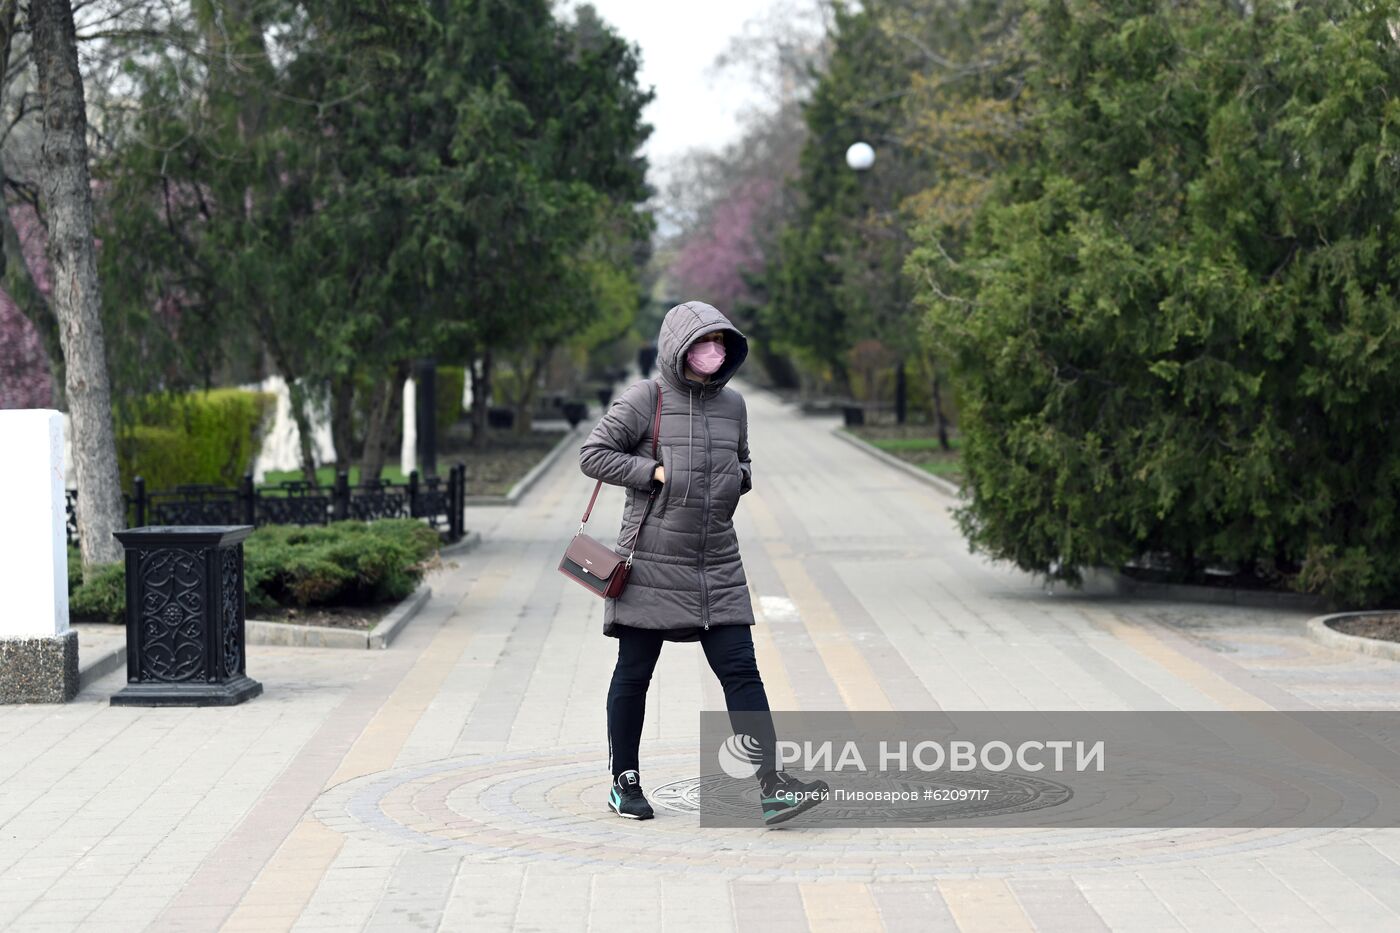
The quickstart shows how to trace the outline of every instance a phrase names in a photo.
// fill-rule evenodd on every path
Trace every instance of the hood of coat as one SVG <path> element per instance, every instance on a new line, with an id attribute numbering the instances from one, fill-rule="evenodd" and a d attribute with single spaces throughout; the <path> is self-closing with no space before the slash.
<path id="1" fill-rule="evenodd" d="M 705 302 L 691 301 L 676 306 L 669 310 L 663 319 L 657 342 L 657 363 L 660 374 L 668 382 L 681 390 L 698 389 L 704 397 L 717 394 L 743 363 L 748 354 L 747 338 L 722 312 Z M 725 359 L 720 368 L 705 384 L 687 378 L 684 373 L 686 351 L 697 338 L 715 331 L 724 331 Z"/>

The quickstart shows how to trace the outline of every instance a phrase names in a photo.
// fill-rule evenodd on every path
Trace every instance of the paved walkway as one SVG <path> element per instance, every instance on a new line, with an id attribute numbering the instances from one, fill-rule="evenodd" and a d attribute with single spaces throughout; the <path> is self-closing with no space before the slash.
<path id="1" fill-rule="evenodd" d="M 695 817 L 663 808 L 651 823 L 628 823 L 605 814 L 606 752 L 602 707 L 614 644 L 599 635 L 602 605 L 553 569 L 589 492 L 573 457 L 562 458 L 518 508 L 470 511 L 486 543 L 431 579 L 435 597 L 390 651 L 251 648 L 249 667 L 267 694 L 228 711 L 109 708 L 121 674 L 100 679 L 68 707 L 0 707 L 0 930 L 665 930 L 1171 930 L 1393 929 L 1400 925 L 1400 831 L 1264 830 L 700 830 Z M 830 421 L 801 418 L 763 393 L 749 392 L 755 485 L 736 516 L 756 607 L 759 658 L 775 707 L 813 709 L 1229 709 L 1398 708 L 1397 664 L 1322 648 L 1305 639 L 1301 614 L 1049 594 L 1030 579 L 969 557 L 940 494 L 829 435 Z M 652 788 L 694 775 L 698 708 L 722 709 L 722 699 L 695 645 L 674 645 L 663 654 L 647 718 L 643 774 Z M 594 520 L 600 533 L 617 525 L 621 495 L 604 495 Z"/>

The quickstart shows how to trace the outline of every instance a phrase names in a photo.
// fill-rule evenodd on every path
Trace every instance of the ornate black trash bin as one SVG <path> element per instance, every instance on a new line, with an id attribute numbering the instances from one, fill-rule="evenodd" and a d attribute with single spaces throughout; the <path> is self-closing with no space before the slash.
<path id="1" fill-rule="evenodd" d="M 234 526 L 154 526 L 124 530 L 115 534 L 126 550 L 126 611 L 128 686 L 111 698 L 111 705 L 154 706 L 226 706 L 241 703 L 262 693 L 262 685 L 246 676 L 243 540 L 254 530 L 250 525 Z"/>

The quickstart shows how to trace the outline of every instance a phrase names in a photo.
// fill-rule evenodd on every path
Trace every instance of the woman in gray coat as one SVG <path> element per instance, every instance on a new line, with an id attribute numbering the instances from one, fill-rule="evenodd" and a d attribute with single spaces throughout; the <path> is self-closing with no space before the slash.
<path id="1" fill-rule="evenodd" d="M 607 714 L 613 781 L 608 806 L 624 818 L 647 819 L 654 815 L 641 789 L 638 757 L 647 689 L 664 641 L 699 641 L 712 670 L 721 681 L 729 710 L 765 713 L 744 719 L 749 731 L 759 730 L 757 764 L 765 819 L 771 823 L 788 819 L 817 802 L 813 788 L 776 770 L 768 702 L 755 659 L 750 627 L 755 621 L 733 521 L 739 498 L 753 486 L 745 399 L 727 384 L 748 354 L 747 338 L 719 310 L 699 301 L 672 307 L 664 318 L 657 343 L 659 380 L 640 380 L 615 399 L 581 448 L 580 465 L 586 476 L 626 488 L 627 498 L 617 544 L 625 554 L 636 536 L 634 563 L 622 596 L 605 601 L 604 634 L 618 639 L 618 658 L 608 695 Z M 656 459 L 651 455 L 653 422 L 658 396 L 662 404 Z M 658 492 L 638 536 L 637 529 L 652 489 Z"/>

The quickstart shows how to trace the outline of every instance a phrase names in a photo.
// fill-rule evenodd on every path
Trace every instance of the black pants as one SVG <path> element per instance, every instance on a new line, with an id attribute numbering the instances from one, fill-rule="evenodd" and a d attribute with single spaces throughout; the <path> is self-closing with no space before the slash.
<path id="1" fill-rule="evenodd" d="M 735 731 L 750 734 L 758 741 L 762 756 L 759 766 L 760 775 L 774 771 L 775 741 L 766 693 L 757 667 L 750 625 L 735 624 L 715 626 L 701 633 L 700 642 L 710 667 L 721 683 Z M 612 678 L 607 701 L 607 719 L 613 778 L 628 770 L 639 770 L 639 746 L 643 726 L 647 690 L 664 641 L 662 634 L 655 631 L 619 626 L 618 660 Z"/>

